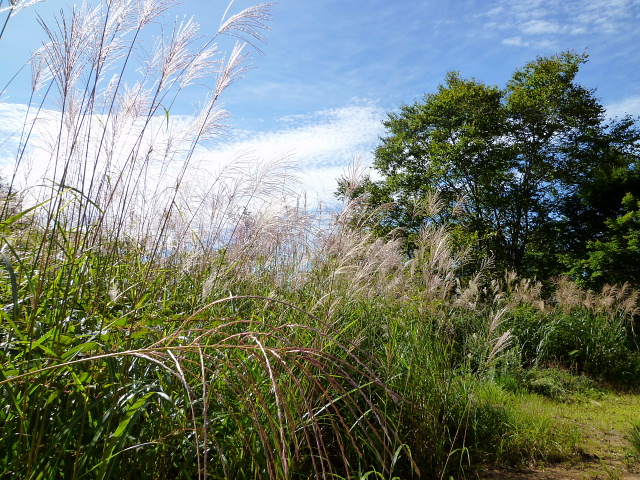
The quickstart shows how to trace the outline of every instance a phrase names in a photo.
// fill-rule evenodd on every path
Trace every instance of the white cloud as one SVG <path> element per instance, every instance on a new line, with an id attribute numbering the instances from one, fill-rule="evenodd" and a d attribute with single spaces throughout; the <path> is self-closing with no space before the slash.
<path id="1" fill-rule="evenodd" d="M 613 104 L 607 105 L 606 108 L 607 115 L 611 117 L 621 117 L 627 115 L 631 115 L 636 117 L 640 116 L 640 96 L 634 96 Z"/>
<path id="2" fill-rule="evenodd" d="M 484 15 L 488 19 L 484 26 L 500 23 L 503 30 L 507 29 L 517 34 L 503 40 L 503 44 L 522 46 L 541 47 L 541 43 L 529 42 L 531 36 L 547 36 L 546 43 L 549 47 L 556 43 L 551 40 L 560 34 L 579 35 L 591 34 L 620 35 L 627 31 L 635 31 L 637 27 L 637 19 L 640 12 L 640 0 L 585 0 L 578 2 L 570 2 L 558 0 L 511 0 L 499 2 L 499 7 L 490 6 Z"/>
<path id="3" fill-rule="evenodd" d="M 24 138 L 29 135 L 31 146 L 40 145 L 42 138 L 44 132 L 39 128 L 34 131 L 30 131 L 31 122 L 33 121 L 33 112 L 30 112 L 26 105 L 6 103 L 0 102 L 0 118 L 2 118 L 2 122 L 0 122 L 0 174 L 5 181 L 13 175 L 14 169 L 21 145 L 24 141 Z M 23 176 L 18 181 L 22 184 L 27 183 L 26 177 L 29 176 L 24 168 L 19 173 Z M 26 162 L 31 162 L 34 160 L 30 154 L 23 158 L 23 167 Z M 43 165 L 47 161 L 41 158 L 39 164 L 42 166 L 40 174 L 45 170 Z"/>
<path id="4" fill-rule="evenodd" d="M 252 152 L 256 157 L 271 158 L 286 155 L 299 170 L 303 188 L 311 191 L 322 199 L 330 200 L 337 185 L 336 180 L 354 157 L 362 158 L 365 163 L 370 163 L 372 159 L 372 152 L 384 130 L 382 123 L 385 113 L 383 109 L 373 103 L 361 102 L 353 105 L 301 115 L 290 116 L 280 119 L 284 125 L 283 129 L 266 132 L 242 132 L 239 139 L 207 153 L 202 159 L 204 168 L 213 168 L 217 165 L 224 164 L 226 159 L 232 158 L 239 151 Z"/>
<path id="5" fill-rule="evenodd" d="M 533 47 L 539 49 L 557 49 L 557 45 L 554 41 L 546 39 L 534 41 L 530 40 L 525 41 L 521 36 L 514 36 L 502 40 L 502 44 L 510 46 L 520 47 L 524 48 Z"/>
<path id="6" fill-rule="evenodd" d="M 572 35 L 582 35 L 587 33 L 588 31 L 586 27 L 574 27 L 570 29 L 569 33 Z"/>
<path id="7" fill-rule="evenodd" d="M 282 128 L 264 132 L 240 131 L 222 144 L 197 147 L 191 159 L 194 177 L 201 176 L 203 171 L 214 174 L 230 164 L 240 155 L 252 158 L 256 162 L 278 158 L 284 158 L 298 170 L 302 185 L 297 190 L 309 190 L 312 196 L 330 202 L 337 185 L 336 180 L 354 157 L 360 157 L 367 165 L 372 159 L 372 152 L 384 130 L 381 122 L 386 112 L 374 102 L 356 101 L 352 104 L 339 108 L 280 118 Z M 0 126 L 0 166 L 5 177 L 11 175 L 27 108 L 23 105 L 0 103 L 0 116 L 4 119 Z M 37 183 L 46 173 L 51 157 L 46 148 L 47 133 L 45 125 L 34 130 L 30 139 L 31 151 L 20 178 L 21 185 Z M 161 149 L 165 141 L 164 118 L 158 118 L 153 145 L 156 150 Z M 172 116 L 170 121 L 171 129 L 177 132 L 186 129 L 191 122 L 191 117 Z M 181 162 L 177 159 L 167 171 L 179 170 Z M 48 112 L 54 119 L 56 114 Z"/>
<path id="8" fill-rule="evenodd" d="M 499 15 L 503 13 L 504 11 L 504 7 L 502 6 L 497 6 L 490 9 L 485 13 L 490 16 Z"/>
<path id="9" fill-rule="evenodd" d="M 559 33 L 562 29 L 557 23 L 544 20 L 531 20 L 524 23 L 520 27 L 521 31 L 526 34 L 531 34 L 538 35 L 542 34 Z"/>
<path id="10" fill-rule="evenodd" d="M 506 45 L 512 46 L 523 47 L 527 47 L 530 45 L 529 42 L 524 42 L 521 36 L 515 36 L 513 37 L 507 38 L 502 40 L 502 43 Z"/>

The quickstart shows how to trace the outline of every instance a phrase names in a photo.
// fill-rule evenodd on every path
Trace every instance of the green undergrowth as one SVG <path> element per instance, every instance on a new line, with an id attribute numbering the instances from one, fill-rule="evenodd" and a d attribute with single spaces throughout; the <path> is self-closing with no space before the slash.
<path id="1" fill-rule="evenodd" d="M 480 465 L 513 466 L 571 458 L 581 447 L 581 429 L 557 414 L 564 408 L 577 411 L 609 397 L 601 382 L 632 388 L 640 383 L 638 328 L 639 294 L 628 285 L 606 286 L 598 291 L 586 291 L 564 277 L 541 283 L 492 269 L 490 258 L 468 271 L 469 251 L 459 249 L 448 226 L 427 220 L 415 235 L 415 247 L 409 254 L 398 237 L 375 238 L 363 199 L 354 199 L 334 213 L 315 207 L 289 187 L 296 183 L 286 162 L 238 158 L 217 174 L 198 167 L 200 153 L 221 133 L 219 95 L 247 69 L 241 41 L 226 57 L 218 55 L 217 43 L 225 34 L 260 43 L 271 6 L 262 4 L 225 17 L 216 35 L 204 39 L 193 22 L 161 25 L 171 1 L 109 1 L 94 11 L 85 6 L 42 25 L 50 41 L 33 57 L 33 106 L 25 121 L 12 178 L 0 188 L 0 479 L 265 479 L 464 478 Z M 168 110 L 185 89 L 204 87 L 208 99 L 197 114 L 176 121 Z M 37 185 L 18 185 L 36 154 L 48 165 Z M 437 219 L 444 204 L 434 195 L 430 205 L 415 205 Z M 46 143 L 34 145 L 31 131 L 48 131 Z M 637 451 L 637 422 L 624 430 Z M 146 43 L 154 34 L 162 41 Z"/>
<path id="2" fill-rule="evenodd" d="M 640 407 L 640 396 L 636 393 L 622 393 L 603 388 L 595 397 L 591 392 L 585 395 L 577 394 L 570 402 L 555 400 L 541 395 L 527 395 L 520 400 L 520 407 L 534 415 L 548 418 L 557 430 L 573 430 L 575 435 L 572 455 L 567 456 L 564 460 L 568 463 L 576 462 L 582 459 L 599 459 L 603 461 L 627 464 L 633 470 L 635 462 L 631 459 L 637 454 L 634 450 L 633 437 L 638 408 Z M 547 461 L 551 460 L 541 456 L 541 460 Z"/>
<path id="3" fill-rule="evenodd" d="M 640 462 L 640 419 L 634 421 L 634 422 L 629 430 L 629 440 L 631 444 L 632 449 L 631 454 L 635 460 Z"/>
<path id="4" fill-rule="evenodd" d="M 603 378 L 634 386 L 635 374 L 620 360 L 637 356 L 631 336 L 618 349 L 574 340 L 570 346 L 557 335 L 556 327 L 569 316 L 526 309 L 526 326 L 521 307 L 478 305 L 472 311 L 446 300 L 405 295 L 353 295 L 350 284 L 321 270 L 305 272 L 306 282 L 293 290 L 268 278 L 221 278 L 220 285 L 202 286 L 212 274 L 210 269 L 190 273 L 162 258 L 161 267 L 152 269 L 132 253 L 115 261 L 93 252 L 80 255 L 68 248 L 61 260 L 38 272 L 26 262 L 30 259 L 12 246 L 16 257 L 4 271 L 0 389 L 3 397 L 0 471 L 15 478 L 154 478 L 216 478 L 299 478 L 311 470 L 354 479 L 375 471 L 393 478 L 427 478 L 466 475 L 483 466 L 516 467 L 533 463 L 567 461 L 592 447 L 582 436 L 580 414 L 610 398 Z M 596 346 L 600 359 L 586 364 L 578 360 Z M 626 425 L 631 444 L 637 436 L 637 426 Z M 564 328 L 583 329 L 584 321 L 570 321 Z M 619 340 L 623 330 L 616 324 L 610 338 Z M 13 298 L 25 299 L 15 313 Z"/>

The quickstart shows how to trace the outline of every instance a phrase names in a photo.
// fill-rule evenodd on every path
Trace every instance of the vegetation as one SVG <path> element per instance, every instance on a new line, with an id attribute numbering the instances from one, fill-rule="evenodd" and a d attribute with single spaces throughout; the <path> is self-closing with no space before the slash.
<path id="1" fill-rule="evenodd" d="M 539 58 L 514 73 L 504 89 L 486 85 L 474 79 L 464 79 L 456 72 L 449 73 L 443 86 L 414 104 L 401 106 L 399 113 L 391 112 L 384 123 L 388 131 L 375 153 L 374 167 L 383 178 L 379 182 L 367 181 L 357 190 L 352 190 L 343 182 L 340 193 L 348 196 L 369 195 L 369 207 L 375 209 L 386 204 L 392 205 L 373 217 L 373 230 L 379 235 L 395 234 L 405 238 L 408 254 L 414 249 L 416 235 L 425 223 L 449 225 L 458 243 L 471 247 L 476 266 L 487 257 L 493 258 L 496 272 L 511 269 L 521 275 L 545 279 L 560 274 L 568 274 L 587 285 L 600 287 L 605 283 L 639 282 L 640 278 L 632 265 L 638 265 L 636 203 L 640 197 L 638 169 L 640 131 L 631 117 L 608 122 L 594 92 L 577 84 L 575 78 L 587 55 L 565 52 L 555 56 Z M 424 199 L 437 193 L 444 207 L 436 217 L 422 207 Z"/>
<path id="2" fill-rule="evenodd" d="M 2 190 L 0 320 L 0 477 L 23 479 L 256 478 L 450 478 L 483 464 L 509 466 L 571 458 L 580 448 L 575 428 L 554 421 L 547 408 L 531 414 L 532 404 L 568 404 L 599 395 L 602 381 L 629 388 L 640 382 L 640 355 L 637 342 L 638 294 L 628 284 L 585 291 L 567 278 L 557 278 L 551 289 L 513 273 L 494 274 L 489 263 L 476 262 L 472 271 L 457 224 L 425 222 L 415 227 L 410 258 L 403 238 L 377 236 L 387 220 L 374 229 L 367 197 L 353 197 L 340 213 L 325 218 L 285 189 L 290 179 L 278 163 L 257 165 L 241 160 L 214 175 L 197 168 L 198 147 L 220 132 L 219 97 L 245 66 L 241 45 L 223 59 L 215 46 L 225 33 L 259 41 L 271 10 L 264 4 L 225 18 L 216 37 L 203 40 L 193 22 L 178 23 L 145 58 L 138 42 L 172 4 L 171 0 L 109 1 L 92 10 L 87 7 L 60 16 L 57 27 L 44 27 L 51 41 L 33 56 L 33 100 L 46 93 L 29 111 L 16 157 L 16 170 Z M 210 98 L 187 125 L 169 114 L 177 95 L 211 80 Z M 450 217 L 450 201 L 433 194 L 420 205 L 433 219 Z M 20 188 L 17 179 L 30 172 L 44 178 L 38 187 Z M 29 158 L 47 159 L 46 172 L 31 172 Z M 619 221 L 619 235 L 627 239 L 635 217 Z M 35 135 L 43 122 L 51 136 Z M 362 183 L 355 177 L 348 183 L 357 191 Z"/>
<path id="3" fill-rule="evenodd" d="M 630 441 L 633 448 L 633 454 L 636 458 L 640 458 L 640 422 L 635 422 L 630 430 Z"/>

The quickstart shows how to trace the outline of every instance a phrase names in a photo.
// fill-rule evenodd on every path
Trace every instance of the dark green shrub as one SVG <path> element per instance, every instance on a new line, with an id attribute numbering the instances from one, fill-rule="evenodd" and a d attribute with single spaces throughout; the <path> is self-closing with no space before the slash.
<path id="1" fill-rule="evenodd" d="M 523 379 L 525 383 L 525 387 L 529 392 L 538 394 L 553 399 L 561 401 L 568 401 L 577 396 L 583 396 L 590 397 L 599 395 L 600 391 L 595 381 L 583 375 L 575 375 L 566 370 L 557 368 L 549 368 L 539 369 L 535 368 L 526 372 Z"/>

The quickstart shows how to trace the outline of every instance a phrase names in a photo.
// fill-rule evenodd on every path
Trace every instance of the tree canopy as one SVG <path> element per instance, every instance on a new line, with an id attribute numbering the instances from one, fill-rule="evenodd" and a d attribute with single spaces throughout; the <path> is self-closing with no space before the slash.
<path id="1" fill-rule="evenodd" d="M 465 79 L 457 72 L 450 72 L 436 92 L 425 95 L 423 99 L 389 114 L 384 122 L 387 132 L 375 151 L 374 168 L 383 179 L 378 181 L 367 179 L 357 191 L 349 192 L 341 185 L 342 195 L 367 194 L 370 209 L 389 202 L 378 224 L 370 226 L 380 235 L 402 232 L 410 255 L 414 236 L 425 223 L 446 223 L 459 241 L 471 245 L 476 261 L 492 256 L 496 268 L 514 270 L 520 274 L 543 277 L 567 272 L 584 281 L 595 281 L 593 260 L 606 244 L 621 236 L 637 238 L 637 220 L 629 220 L 626 215 L 637 210 L 626 195 L 640 199 L 638 164 L 640 156 L 640 134 L 635 120 L 631 117 L 609 120 L 594 91 L 577 84 L 576 79 L 580 66 L 588 60 L 586 54 L 565 52 L 549 57 L 540 57 L 514 72 L 504 88 L 487 85 L 473 78 Z M 418 206 L 437 191 L 446 208 L 435 217 Z M 603 274 L 600 268 L 599 280 L 640 280 L 632 275 Z"/>

